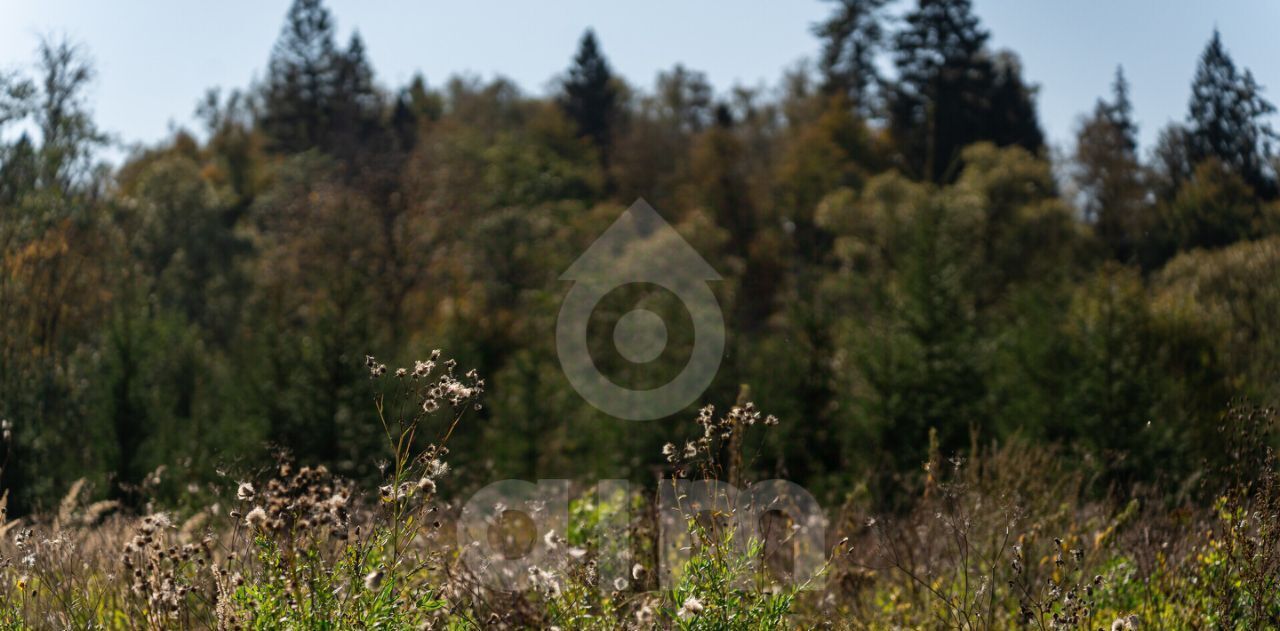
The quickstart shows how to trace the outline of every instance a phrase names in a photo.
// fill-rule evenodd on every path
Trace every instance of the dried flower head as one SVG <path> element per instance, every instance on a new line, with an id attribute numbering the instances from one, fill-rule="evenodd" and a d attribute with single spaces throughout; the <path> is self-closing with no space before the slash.
<path id="1" fill-rule="evenodd" d="M 692 618 L 700 613 L 705 609 L 700 600 L 693 596 L 689 596 L 683 603 L 678 613 L 678 617 L 682 619 Z"/>
<path id="2" fill-rule="evenodd" d="M 267 512 L 260 506 L 251 510 L 245 517 L 245 523 L 250 527 L 256 529 L 262 529 L 266 526 L 268 519 Z"/>
<path id="3" fill-rule="evenodd" d="M 1120 617 L 1114 620 L 1111 626 L 1111 631 L 1136 631 L 1140 628 L 1139 619 L 1135 614 Z"/>

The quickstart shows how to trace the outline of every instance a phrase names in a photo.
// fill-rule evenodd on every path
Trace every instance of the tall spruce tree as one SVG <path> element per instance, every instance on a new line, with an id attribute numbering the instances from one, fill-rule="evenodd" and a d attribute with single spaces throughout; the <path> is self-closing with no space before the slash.
<path id="1" fill-rule="evenodd" d="M 380 125 L 381 97 L 375 86 L 372 68 L 367 59 L 363 40 L 357 32 L 353 34 L 345 51 L 336 45 L 333 19 L 320 0 L 295 0 L 289 11 L 281 34 L 272 52 L 267 83 L 264 92 L 264 112 L 261 125 L 274 150 L 289 153 L 317 148 L 345 162 L 354 162 L 369 149 L 379 150 L 385 138 Z"/>
<path id="2" fill-rule="evenodd" d="M 875 56 L 884 44 L 885 32 L 881 11 L 888 0 L 834 0 L 838 5 L 827 20 L 814 26 L 813 33 L 822 40 L 822 50 L 819 65 L 823 80 L 823 90 L 829 94 L 844 96 L 864 118 L 873 115 L 875 108 L 875 91 L 882 79 L 875 65 Z"/>
<path id="3" fill-rule="evenodd" d="M 335 58 L 334 84 L 329 105 L 330 121 L 321 140 L 324 147 L 341 158 L 353 159 L 362 145 L 370 145 L 375 149 L 380 149 L 380 122 L 381 100 L 374 84 L 373 71 L 366 57 L 363 41 L 358 32 L 353 34 L 346 50 Z"/>
<path id="4" fill-rule="evenodd" d="M 1109 103 L 1101 100 L 1097 103 L 1096 113 L 1103 118 L 1116 130 L 1125 150 L 1135 156 L 1138 148 L 1138 127 L 1133 118 L 1132 105 L 1129 96 L 1129 85 L 1121 66 L 1117 66 L 1112 85 L 1112 99 Z"/>
<path id="5" fill-rule="evenodd" d="M 1137 126 L 1132 117 L 1132 108 L 1128 94 L 1128 84 L 1121 69 L 1117 68 L 1113 83 L 1111 100 L 1098 99 L 1092 115 L 1084 121 L 1078 130 L 1075 154 L 1075 180 L 1083 196 L 1082 205 L 1085 220 L 1094 225 L 1096 233 L 1114 257 L 1124 260 L 1132 256 L 1145 194 L 1137 152 Z"/>
<path id="6" fill-rule="evenodd" d="M 1018 145 L 1034 152 L 1043 145 L 1043 135 L 1040 129 L 1033 99 L 1035 88 L 1026 84 L 1022 79 L 1021 64 L 1017 56 L 1010 51 L 999 51 L 992 60 L 993 79 L 987 90 L 989 95 L 980 102 L 986 109 L 981 129 L 982 138 L 1001 146 Z"/>
<path id="7" fill-rule="evenodd" d="M 600 48 L 594 32 L 588 29 L 580 40 L 579 48 L 563 85 L 563 93 L 560 99 L 561 106 L 570 119 L 575 123 L 581 136 L 589 137 L 600 150 L 603 158 L 607 159 L 608 148 L 612 139 L 612 128 L 617 108 L 618 94 L 610 67 Z"/>
<path id="8" fill-rule="evenodd" d="M 890 105 L 890 127 L 901 149 L 907 170 L 932 181 L 945 181 L 959 172 L 957 161 L 961 149 L 974 142 L 988 140 L 1000 145 L 1017 144 L 1035 152 L 1044 142 L 1036 118 L 1032 90 L 1022 82 L 1018 65 L 1010 53 L 994 59 L 985 48 L 990 34 L 982 28 L 969 0 L 921 0 L 905 17 L 905 28 L 894 37 L 894 56 L 899 75 Z"/>
<path id="9" fill-rule="evenodd" d="M 272 52 L 264 98 L 264 112 L 261 124 L 274 149 L 283 152 L 296 152 L 319 146 L 330 123 L 331 105 L 338 67 L 338 54 L 334 37 L 334 25 L 330 14 L 320 0 L 294 0 L 287 14 L 285 24 Z"/>
<path id="10" fill-rule="evenodd" d="M 1209 158 L 1215 158 L 1234 171 L 1262 196 L 1269 199 L 1277 195 L 1277 186 L 1274 173 L 1269 163 L 1272 156 L 1271 142 L 1277 136 L 1264 118 L 1275 111 L 1275 107 L 1261 96 L 1261 90 L 1248 70 L 1239 72 L 1222 43 L 1220 33 L 1216 29 L 1201 56 L 1192 87 L 1188 119 L 1188 153 L 1194 164 Z"/>

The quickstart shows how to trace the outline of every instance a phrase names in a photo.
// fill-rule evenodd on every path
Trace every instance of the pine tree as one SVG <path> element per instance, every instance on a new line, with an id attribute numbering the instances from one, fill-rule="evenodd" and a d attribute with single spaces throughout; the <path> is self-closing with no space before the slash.
<path id="1" fill-rule="evenodd" d="M 828 94 L 844 96 L 865 117 L 872 115 L 875 109 L 873 89 L 883 80 L 875 66 L 875 56 L 884 43 L 885 33 L 881 12 L 887 0 L 836 0 L 839 5 L 827 20 L 814 26 L 813 33 L 823 41 L 819 67 L 823 80 L 823 90 Z"/>
<path id="2" fill-rule="evenodd" d="M 1185 125 L 1175 122 L 1171 122 L 1159 131 L 1155 145 L 1152 149 L 1149 169 L 1151 189 L 1157 200 L 1166 203 L 1174 200 L 1182 186 L 1190 179 L 1195 166 L 1189 153 L 1189 131 Z"/>
<path id="3" fill-rule="evenodd" d="M 1136 123 L 1133 119 L 1132 105 L 1129 98 L 1129 85 L 1124 75 L 1122 67 L 1117 66 L 1112 85 L 1112 101 L 1108 103 L 1099 100 L 1096 111 L 1116 130 L 1123 142 L 1123 148 L 1135 157 L 1138 146 L 1138 128 Z"/>
<path id="4" fill-rule="evenodd" d="M 362 144 L 376 144 L 381 106 L 381 100 L 374 84 L 373 71 L 366 58 L 363 41 L 358 33 L 353 34 L 346 50 L 335 58 L 334 82 L 329 107 L 331 119 L 321 144 L 340 158 L 352 159 Z"/>
<path id="5" fill-rule="evenodd" d="M 917 174 L 931 180 L 941 180 L 954 154 L 966 143 L 971 129 L 980 124 L 972 103 L 964 103 L 977 95 L 972 78 L 986 72 L 981 67 L 981 54 L 989 35 L 982 29 L 967 0 L 920 0 L 917 8 L 906 16 L 906 27 L 896 35 L 894 44 L 898 83 L 891 108 L 891 124 L 909 168 Z"/>
<path id="6" fill-rule="evenodd" d="M 407 89 L 397 95 L 390 115 L 389 126 L 396 149 L 405 152 L 411 151 L 417 142 L 418 132 L 418 117 L 412 106 L 412 101 Z"/>
<path id="7" fill-rule="evenodd" d="M 1022 78 L 1020 61 L 1011 51 L 1002 51 L 995 56 L 993 65 L 994 81 L 988 89 L 990 95 L 983 101 L 987 108 L 982 129 L 982 140 L 989 140 L 1000 146 L 1016 145 L 1034 151 L 1043 145 L 1043 135 L 1039 127 L 1033 99 L 1034 88 L 1025 84 Z"/>
<path id="8" fill-rule="evenodd" d="M 286 18 L 286 22 L 272 52 L 264 98 L 265 109 L 262 126 L 274 149 L 286 152 L 296 152 L 319 146 L 331 120 L 331 107 L 338 68 L 338 54 L 335 43 L 333 22 L 328 11 L 319 0 L 294 0 Z"/>
<path id="9" fill-rule="evenodd" d="M 560 100 L 561 106 L 570 119 L 576 123 L 580 136 L 589 137 L 601 150 L 602 156 L 607 157 L 607 151 L 612 139 L 612 127 L 617 106 L 618 94 L 610 68 L 600 49 L 594 32 L 588 29 L 581 39 L 578 51 L 563 86 L 563 93 Z"/>
<path id="10" fill-rule="evenodd" d="M 1091 116 L 1085 120 L 1078 131 L 1075 154 L 1075 179 L 1084 197 L 1082 201 L 1085 220 L 1094 224 L 1096 233 L 1114 257 L 1125 261 L 1135 253 L 1133 240 L 1137 237 L 1145 193 L 1137 153 L 1137 127 L 1133 119 L 1127 84 L 1122 69 L 1117 67 L 1110 101 L 1099 99 Z"/>
<path id="11" fill-rule="evenodd" d="M 890 106 L 891 128 L 902 150 L 906 168 L 920 176 L 937 182 L 951 178 L 959 171 L 956 161 L 962 148 L 976 141 L 989 140 L 1001 145 L 1018 144 L 1035 152 L 1043 142 L 1035 114 L 1032 90 L 1023 83 L 1018 65 L 1010 52 L 994 60 L 985 49 L 989 34 L 982 28 L 969 0 L 920 0 L 916 8 L 905 16 L 906 26 L 894 39 L 895 62 L 899 75 Z"/>
<path id="12" fill-rule="evenodd" d="M 1213 157 L 1234 171 L 1266 199 L 1276 197 L 1277 187 L 1273 171 L 1269 164 L 1272 153 L 1270 145 L 1276 134 L 1263 119 L 1275 111 L 1275 107 L 1261 96 L 1261 90 L 1248 70 L 1240 73 L 1222 44 L 1219 32 L 1216 30 L 1201 56 L 1193 84 L 1189 109 L 1188 152 L 1194 164 Z"/>
<path id="13" fill-rule="evenodd" d="M 268 80 L 264 90 L 264 113 L 261 124 L 275 151 L 298 152 L 316 148 L 348 163 L 356 161 L 370 149 L 382 150 L 387 140 L 380 123 L 382 99 L 374 83 L 373 71 L 367 59 L 363 40 L 357 32 L 353 34 L 345 50 L 336 46 L 333 19 L 320 0 L 295 0 L 287 16 L 285 25 L 272 53 Z"/>

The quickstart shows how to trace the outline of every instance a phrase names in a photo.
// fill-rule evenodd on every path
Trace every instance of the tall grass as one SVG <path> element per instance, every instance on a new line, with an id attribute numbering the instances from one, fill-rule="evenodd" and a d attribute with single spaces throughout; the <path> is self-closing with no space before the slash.
<path id="1" fill-rule="evenodd" d="M 141 514 L 126 513 L 113 501 L 91 501 L 94 489 L 82 479 L 71 487 L 55 513 L 7 521 L 0 527 L 0 628 L 236 629 L 443 628 L 682 629 L 883 628 L 1003 629 L 1273 628 L 1280 624 L 1280 493 L 1274 466 L 1275 412 L 1241 405 L 1223 414 L 1221 431 L 1230 449 L 1226 462 L 1183 489 L 1096 490 L 1090 471 L 1073 465 L 1057 449 L 1017 441 L 972 447 L 964 454 L 944 454 L 933 444 L 919 476 L 902 481 L 901 502 L 890 510 L 868 505 L 868 495 L 851 487 L 844 505 L 829 511 L 821 567 L 811 576 L 795 576 L 798 525 L 786 515 L 765 512 L 758 535 L 732 527 L 742 508 L 729 502 L 694 503 L 680 482 L 752 483 L 752 437 L 783 421 L 763 414 L 743 396 L 721 416 L 708 406 L 695 418 L 690 437 L 665 446 L 668 469 L 656 488 L 575 493 L 569 504 L 569 524 L 559 532 L 505 512 L 490 527 L 490 541 L 514 554 L 535 544 L 546 552 L 514 591 L 495 585 L 468 563 L 456 526 L 464 502 L 445 500 L 452 486 L 448 445 L 482 397 L 485 383 L 474 372 L 463 374 L 437 353 L 413 366 L 391 371 L 370 356 L 365 367 L 386 386 L 374 405 L 378 422 L 369 428 L 385 437 L 383 484 L 371 489 L 284 457 L 260 475 L 226 479 L 223 495 L 199 510 L 176 513 L 153 506 Z M 675 506 L 659 506 L 665 485 L 670 485 Z M 679 544 L 664 539 L 674 526 Z"/>

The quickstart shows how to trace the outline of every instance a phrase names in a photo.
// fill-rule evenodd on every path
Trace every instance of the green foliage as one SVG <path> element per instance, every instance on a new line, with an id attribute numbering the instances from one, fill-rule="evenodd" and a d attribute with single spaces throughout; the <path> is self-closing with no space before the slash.
<path id="1" fill-rule="evenodd" d="M 1275 111 L 1275 107 L 1261 96 L 1261 89 L 1247 69 L 1240 73 L 1225 49 L 1217 28 L 1202 53 L 1193 83 L 1188 116 L 1188 153 L 1192 162 L 1197 163 L 1212 158 L 1229 168 L 1261 195 L 1269 199 L 1277 194 L 1275 175 L 1269 162 L 1272 157 L 1270 143 L 1277 137 L 1264 118 Z"/>
<path id="2" fill-rule="evenodd" d="M 734 541 L 733 531 L 711 532 L 690 519 L 689 528 L 694 537 L 701 539 L 705 543 L 680 569 L 678 583 L 670 591 L 662 615 L 676 628 L 689 631 L 716 629 L 764 630 L 784 628 L 796 595 L 801 587 L 790 586 L 775 592 L 743 587 L 744 580 L 749 585 L 756 566 L 764 551 L 763 543 L 754 540 L 741 545 Z"/>
<path id="3" fill-rule="evenodd" d="M 904 16 L 905 27 L 894 35 L 894 61 L 899 74 L 889 107 L 891 130 L 902 147 L 903 164 L 910 173 L 928 181 L 945 182 L 954 179 L 962 162 L 960 152 L 970 143 L 988 141 L 1002 146 L 1015 144 L 1036 152 L 1044 142 L 1034 110 L 1033 91 L 1022 82 L 1019 62 L 1011 52 L 992 56 L 986 47 L 990 34 L 982 28 L 969 0 L 922 0 Z"/>
<path id="4" fill-rule="evenodd" d="M 261 580 L 238 586 L 230 597 L 237 614 L 249 620 L 248 629 L 270 629 L 413 628 L 427 623 L 448 605 L 429 589 L 413 589 L 409 595 L 400 593 L 405 586 L 393 579 L 366 580 L 370 576 L 379 576 L 386 572 L 385 561 L 353 547 L 347 548 L 341 558 L 331 566 L 315 551 L 310 551 L 302 558 L 287 563 L 274 542 L 260 537 L 256 542 L 258 560 L 262 568 Z M 306 581 L 309 598 L 297 600 L 295 586 L 299 580 Z M 387 532 L 374 534 L 371 541 L 374 546 L 387 544 Z"/>
<path id="5" fill-rule="evenodd" d="M 875 57 L 883 45 L 886 33 L 881 11 L 886 4 L 886 0 L 840 0 L 831 17 L 813 27 L 813 32 L 824 42 L 818 68 L 823 76 L 823 88 L 825 92 L 843 97 L 855 106 L 861 114 L 866 115 L 875 111 L 874 90 L 882 78 L 875 66 Z"/>
<path id="6" fill-rule="evenodd" d="M 1091 116 L 1083 122 L 1078 130 L 1074 160 L 1077 166 L 1074 179 L 1083 196 L 1082 205 L 1085 220 L 1094 224 L 1098 238 L 1116 260 L 1128 261 L 1137 256 L 1136 245 L 1142 238 L 1142 232 L 1150 220 L 1146 206 L 1142 169 L 1138 159 L 1137 125 L 1132 118 L 1132 108 L 1128 94 L 1128 84 L 1119 66 L 1113 84 L 1111 101 L 1099 100 Z"/>
<path id="7" fill-rule="evenodd" d="M 379 131 L 381 99 L 373 84 L 373 74 L 365 57 L 363 40 L 355 33 L 346 50 L 339 49 L 334 40 L 334 20 L 320 0 L 295 0 L 290 7 L 279 38 L 272 51 L 267 79 L 263 92 L 262 128 L 274 149 L 288 154 L 315 148 L 350 158 L 360 143 L 377 141 L 370 136 Z"/>
<path id="8" fill-rule="evenodd" d="M 1210 159 L 1198 165 L 1188 181 L 1183 185 L 1175 199 L 1166 206 L 1161 225 L 1170 251 L 1183 251 L 1199 248 L 1215 248 L 1273 233 L 1277 224 L 1276 212 L 1273 206 L 1256 197 L 1249 185 L 1239 176 L 1214 159 Z"/>
<path id="9" fill-rule="evenodd" d="M 601 50 L 594 32 L 589 29 L 583 34 L 571 67 L 563 83 L 563 94 L 560 103 L 567 116 L 575 123 L 579 134 L 590 139 L 605 155 L 612 140 L 612 129 L 615 123 L 619 96 L 610 67 Z"/>

